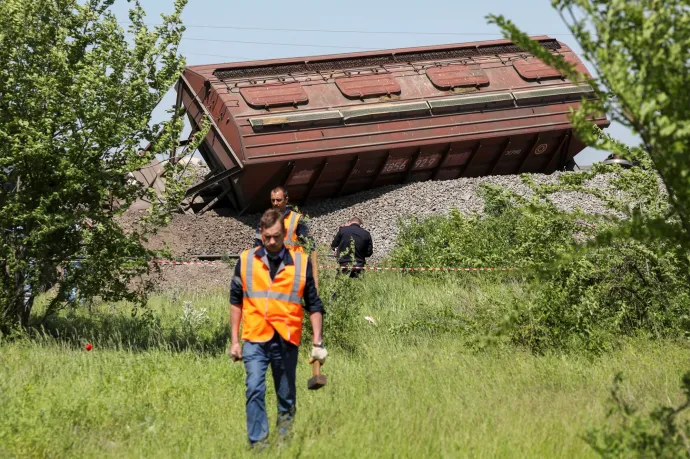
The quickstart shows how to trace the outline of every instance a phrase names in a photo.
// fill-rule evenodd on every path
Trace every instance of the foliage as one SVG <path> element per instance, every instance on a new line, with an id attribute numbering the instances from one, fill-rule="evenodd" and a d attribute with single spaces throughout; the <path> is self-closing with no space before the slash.
<path id="1" fill-rule="evenodd" d="M 359 329 L 361 325 L 361 293 L 358 287 L 358 280 L 352 279 L 334 270 L 323 270 L 320 275 L 320 288 L 319 295 L 324 305 L 325 313 L 323 321 L 323 340 L 328 349 L 337 349 L 346 353 L 355 354 L 360 346 L 359 339 Z M 312 329 L 307 314 L 305 314 L 302 343 L 311 343 Z"/>
<path id="2" fill-rule="evenodd" d="M 517 276 L 531 285 L 534 296 L 511 303 L 511 309 L 498 316 L 499 324 L 481 321 L 472 326 L 488 336 L 507 335 L 510 341 L 540 352 L 550 349 L 582 349 L 599 352 L 610 348 L 619 337 L 645 333 L 657 338 L 685 336 L 690 331 L 689 296 L 687 288 L 690 270 L 685 250 L 663 239 L 643 243 L 633 238 L 611 238 L 623 220 L 633 215 L 650 216 L 664 211 L 666 205 L 654 173 L 643 169 L 618 170 L 616 174 L 608 175 L 610 189 L 594 188 L 589 181 L 602 172 L 611 172 L 612 167 L 603 167 L 588 173 L 563 174 L 557 183 L 541 186 L 526 176 L 523 181 L 534 191 L 528 199 L 493 187 L 484 187 L 485 211 L 483 215 L 464 216 L 458 212 L 403 224 L 391 261 L 397 265 L 518 268 L 516 274 L 505 274 L 503 281 Z M 597 195 L 614 215 L 586 215 L 579 210 L 569 213 L 561 211 L 548 199 L 551 193 L 577 191 Z M 490 322 L 498 317 L 487 317 Z"/>
<path id="3" fill-rule="evenodd" d="M 59 343 L 70 348 L 82 348 L 87 341 L 98 350 L 125 350 L 129 352 L 139 352 L 157 350 L 177 352 L 192 351 L 201 354 L 217 355 L 226 353 L 229 336 L 227 324 L 227 310 L 220 314 L 218 304 L 211 303 L 212 309 L 208 307 L 209 301 L 207 296 L 186 296 L 181 298 L 175 295 L 171 297 L 154 297 L 144 312 L 132 314 L 132 304 L 124 302 L 113 303 L 95 301 L 90 308 L 69 307 L 50 316 L 42 323 L 41 327 L 35 327 L 25 332 L 23 336 L 29 336 L 38 342 L 47 341 Z M 8 341 L 20 341 L 21 335 L 3 337 Z M 227 308 L 227 301 L 217 301 L 223 308 Z M 36 309 L 41 310 L 46 304 L 39 304 Z M 194 307 L 201 302 L 205 307 Z"/>
<path id="4" fill-rule="evenodd" d="M 184 123 L 181 113 L 173 112 L 171 121 L 151 125 L 151 113 L 185 65 L 177 50 L 184 29 L 179 16 L 187 0 L 175 0 L 173 14 L 162 15 L 161 24 L 150 30 L 144 22 L 145 13 L 137 0 L 129 14 L 131 25 L 125 33 L 110 10 L 113 0 L 64 1 L 48 0 L 31 1 L 7 0 L 0 2 L 0 228 L 4 228 L 0 246 L 0 323 L 28 325 L 32 301 L 23 303 L 25 284 L 33 297 L 55 283 L 59 286 L 48 313 L 63 305 L 71 289 L 78 288 L 83 299 L 98 294 L 109 300 L 130 299 L 145 305 L 146 282 L 133 290 L 129 288 L 131 281 L 153 269 L 148 262 L 155 254 L 143 246 L 147 234 L 167 221 L 170 210 L 176 207 L 185 187 L 179 156 L 166 163 L 167 192 L 163 197 L 140 187 L 130 174 L 146 166 L 158 154 L 173 152 Z M 126 234 L 115 221 L 117 216 L 139 197 L 154 202 L 142 229 Z M 194 150 L 207 130 L 206 124 L 192 139 L 182 156 Z M 75 258 L 83 258 L 81 264 L 71 264 Z M 150 148 L 141 150 L 143 143 L 150 142 Z M 58 269 L 68 270 L 59 278 Z"/>
<path id="5" fill-rule="evenodd" d="M 614 368 L 625 368 L 629 391 L 652 407 L 682 395 L 670 381 L 679 379 L 687 365 L 687 344 L 639 339 L 595 358 L 572 353 L 565 355 L 536 355 L 512 346 L 475 353 L 455 334 L 421 330 L 396 336 L 388 328 L 448 310 L 470 318 L 512 291 L 521 299 L 525 292 L 520 283 L 498 283 L 493 273 L 456 273 L 441 279 L 373 271 L 354 283 L 358 292 L 357 354 L 341 353 L 328 333 L 325 337 L 330 356 L 323 370 L 328 376 L 328 385 L 317 392 L 307 390 L 309 346 L 301 346 L 297 370 L 297 410 L 294 439 L 280 446 L 277 437 L 259 457 L 332 457 L 335 450 L 343 457 L 590 457 L 596 455 L 580 437 L 587 428 L 604 424 L 605 398 Z M 173 299 L 170 294 L 152 295 L 147 313 L 131 317 L 129 304 L 94 303 L 94 307 L 60 311 L 46 320 L 56 338 L 0 340 L 0 457 L 172 457 L 183 451 L 194 457 L 248 457 L 246 436 L 244 366 L 230 361 L 227 355 L 227 290 L 183 292 Z M 185 301 L 191 301 L 195 310 L 206 309 L 210 320 L 182 341 L 182 317 Z M 266 406 L 272 433 L 276 417 L 276 401 L 271 376 L 267 375 Z M 378 327 L 364 320 L 363 315 L 375 317 Z M 35 313 L 41 315 L 43 302 L 39 300 Z M 86 342 L 94 345 L 89 353 L 84 348 Z"/>
<path id="6" fill-rule="evenodd" d="M 593 87 L 599 96 L 597 100 L 583 101 L 579 110 L 572 110 L 572 121 L 578 137 L 588 145 L 608 151 L 657 171 L 667 190 L 670 203 L 656 218 L 637 214 L 617 228 L 612 236 L 633 237 L 644 242 L 662 237 L 686 250 L 690 249 L 690 173 L 687 159 L 690 152 L 690 120 L 687 115 L 690 98 L 687 88 L 690 83 L 690 25 L 686 0 L 611 0 L 552 0 L 553 4 L 582 48 L 582 56 L 594 66 L 595 79 L 580 74 L 557 53 L 552 54 L 531 40 L 510 21 L 501 16 L 489 16 L 490 22 L 497 24 L 506 36 L 545 62 L 562 71 L 572 81 L 585 81 Z M 629 148 L 592 125 L 589 120 L 604 113 L 640 136 L 642 143 L 639 148 Z"/>
<path id="7" fill-rule="evenodd" d="M 594 237 L 584 241 L 573 254 L 562 260 L 564 265 L 554 266 L 552 275 L 540 278 L 549 282 L 549 289 L 542 289 L 542 304 L 547 305 L 552 318 L 537 335 L 550 337 L 540 347 L 551 345 L 554 337 L 558 343 L 566 336 L 560 329 L 564 326 L 573 331 L 585 326 L 586 333 L 580 334 L 580 342 L 587 348 L 600 350 L 610 338 L 605 335 L 632 334 L 641 329 L 657 337 L 685 335 L 690 328 L 687 306 L 690 300 L 687 288 L 689 277 L 688 248 L 678 243 L 677 239 L 665 237 L 662 231 L 652 238 L 644 237 L 636 230 L 638 224 L 645 224 L 645 230 L 659 230 L 655 223 L 666 218 L 670 207 L 667 194 L 657 174 L 648 162 L 642 162 L 635 168 L 624 170 L 617 166 L 596 165 L 591 172 L 563 175 L 557 184 L 538 185 L 528 177 L 523 178 L 539 198 L 544 199 L 557 192 L 580 192 L 596 197 L 609 208 L 612 214 L 597 219 Z M 604 173 L 613 171 L 606 189 L 589 184 L 591 180 Z M 665 222 L 665 228 L 680 231 L 678 219 Z M 588 324 L 581 317 L 591 317 Z"/>
<path id="8" fill-rule="evenodd" d="M 199 328 L 208 322 L 209 318 L 207 314 L 207 309 L 203 308 L 198 310 L 194 308 L 191 301 L 185 301 L 183 307 L 183 312 L 181 319 L 185 329 L 192 331 L 192 332 Z"/>
<path id="9" fill-rule="evenodd" d="M 553 203 L 536 199 L 528 200 L 508 193 L 496 187 L 486 186 L 480 190 L 486 202 L 484 215 L 466 216 L 453 208 L 449 215 L 433 216 L 423 220 L 403 221 L 396 245 L 391 256 L 391 261 L 399 266 L 458 267 L 480 267 L 534 269 L 551 263 L 561 254 L 568 252 L 572 246 L 574 233 L 579 231 L 591 235 L 591 226 L 584 225 L 591 217 L 579 214 L 570 215 L 559 212 Z"/>
<path id="10" fill-rule="evenodd" d="M 392 326 L 390 332 L 395 336 L 406 336 L 423 334 L 427 334 L 431 336 L 438 336 L 444 333 L 448 333 L 456 336 L 465 331 L 468 327 L 467 319 L 453 310 L 452 308 L 446 306 L 432 312 L 428 311 L 422 311 L 416 314 L 414 318 L 410 321 Z"/>
<path id="11" fill-rule="evenodd" d="M 689 328 L 686 312 L 690 241 L 690 178 L 687 161 L 690 146 L 690 122 L 687 117 L 690 50 L 690 27 L 686 2 L 679 0 L 598 1 L 594 0 L 553 0 L 554 5 L 582 48 L 582 56 L 594 66 L 595 78 L 580 74 L 558 54 L 546 51 L 503 16 L 490 16 L 490 22 L 497 24 L 510 39 L 548 64 L 562 71 L 571 81 L 589 83 L 595 90 L 599 98 L 582 102 L 578 110 L 571 109 L 571 120 L 578 137 L 586 144 L 631 160 L 638 166 L 614 181 L 614 185 L 628 191 L 627 199 L 617 201 L 599 190 L 583 187 L 585 180 L 603 171 L 601 166 L 589 174 L 572 175 L 568 182 L 549 187 L 532 187 L 542 197 L 557 191 L 582 191 L 600 197 L 624 219 L 602 222 L 591 250 L 579 260 L 558 268 L 559 275 L 550 277 L 552 288 L 543 290 L 542 304 L 550 307 L 530 307 L 526 316 L 544 318 L 544 311 L 552 320 L 532 322 L 525 328 L 530 344 L 535 339 L 545 345 L 569 335 L 561 329 L 576 331 L 592 346 L 598 347 L 607 341 L 598 333 L 603 330 L 629 332 L 639 328 L 657 335 L 684 332 Z M 605 113 L 613 120 L 633 130 L 643 140 L 640 147 L 630 148 L 593 126 L 589 120 Z M 595 273 L 591 268 L 598 265 L 600 269 Z"/>
<path id="12" fill-rule="evenodd" d="M 306 237 L 302 235 L 298 235 L 298 243 L 304 250 L 307 254 L 311 254 L 318 250 L 316 242 L 311 238 Z M 292 211 L 298 213 L 302 215 L 300 222 L 305 225 L 309 228 L 309 224 L 311 220 L 311 218 L 308 214 L 301 211 L 298 206 L 290 206 Z"/>
<path id="13" fill-rule="evenodd" d="M 583 101 L 571 109 L 571 122 L 580 141 L 632 161 L 637 167 L 624 171 L 619 167 L 598 166 L 588 173 L 562 175 L 556 184 L 537 184 L 528 175 L 522 178 L 534 193 L 529 200 L 498 190 L 488 194 L 485 217 L 464 217 L 456 213 L 424 223 L 415 223 L 405 227 L 395 256 L 398 262 L 516 265 L 527 270 L 526 278 L 533 283 L 536 296 L 531 302 L 521 303 L 502 325 L 514 341 L 538 350 L 572 346 L 598 351 L 611 346 L 614 337 L 645 332 L 657 337 L 686 335 L 690 328 L 688 286 L 690 243 L 690 174 L 687 159 L 690 149 L 690 122 L 687 117 L 690 50 L 690 24 L 686 2 L 679 0 L 600 1 L 596 0 L 556 0 L 552 1 L 583 50 L 582 56 L 594 66 L 595 78 L 580 73 L 558 53 L 546 50 L 502 16 L 489 16 L 514 43 L 560 71 L 572 82 L 591 84 L 599 98 Z M 612 214 L 593 218 L 578 212 L 568 214 L 558 211 L 547 200 L 551 194 L 573 191 L 599 197 Z M 590 120 L 605 115 L 633 130 L 642 140 L 641 147 L 629 148 L 594 126 Z M 606 172 L 616 172 L 607 191 L 591 185 L 589 181 Z"/>
<path id="14" fill-rule="evenodd" d="M 622 381 L 622 377 L 620 373 L 615 376 L 611 396 L 612 406 L 607 414 L 608 421 L 603 427 L 588 431 L 585 440 L 600 456 L 605 458 L 636 457 L 645 458 L 649 457 L 666 458 L 690 457 L 690 423 L 679 421 L 679 414 L 690 407 L 690 372 L 686 372 L 682 379 L 682 388 L 686 399 L 679 407 L 661 406 L 654 409 L 647 415 L 640 413 L 638 409 L 624 399 L 620 385 Z"/>
<path id="15" fill-rule="evenodd" d="M 553 348 L 580 348 L 596 352 L 609 349 L 619 336 L 632 336 L 643 333 L 659 338 L 687 336 L 690 331 L 689 299 L 687 290 L 688 274 L 666 251 L 663 243 L 647 246 L 631 240 L 597 248 L 552 268 L 551 272 L 544 272 L 535 279 L 536 298 L 534 302 L 520 305 L 516 315 L 512 319 L 512 337 L 514 341 L 541 351 Z"/>

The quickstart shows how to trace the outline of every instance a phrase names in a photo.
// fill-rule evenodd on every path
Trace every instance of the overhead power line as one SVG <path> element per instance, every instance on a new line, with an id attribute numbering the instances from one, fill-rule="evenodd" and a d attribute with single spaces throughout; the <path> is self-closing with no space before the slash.
<path id="1" fill-rule="evenodd" d="M 279 46 L 304 47 L 329 48 L 337 49 L 358 50 L 376 50 L 381 48 L 367 48 L 351 46 L 325 45 L 318 44 L 290 43 L 268 42 L 245 41 L 235 40 L 212 39 L 202 38 L 182 37 L 182 40 L 191 41 L 218 42 L 226 43 L 249 44 Z"/>
<path id="2" fill-rule="evenodd" d="M 474 32 L 443 32 L 411 31 L 391 31 L 369 30 L 344 30 L 322 29 L 303 29 L 281 28 L 256 27 L 234 26 L 202 25 L 195 25 L 183 24 L 187 28 L 223 29 L 238 30 L 273 31 L 292 32 L 327 33 L 371 34 L 388 35 L 428 35 L 483 36 L 502 37 L 502 33 Z M 573 35 L 569 33 L 563 33 L 547 34 L 541 33 L 539 34 L 528 34 L 532 35 L 569 36 Z M 145 24 L 149 26 L 158 26 L 162 24 Z M 132 24 L 128 22 L 122 22 L 119 24 Z"/>
<path id="3" fill-rule="evenodd" d="M 183 55 L 189 55 L 187 54 L 206 56 L 218 57 L 230 59 L 245 60 L 258 60 L 255 58 L 243 57 L 233 56 L 214 54 L 203 53 L 193 52 L 184 52 Z"/>
<path id="4" fill-rule="evenodd" d="M 367 30 L 341 30 L 319 29 L 303 29 L 281 28 L 252 27 L 230 26 L 208 26 L 186 25 L 185 23 L 185 27 L 193 28 L 200 27 L 215 29 L 248 30 L 265 31 L 303 32 L 316 33 L 341 33 L 358 34 L 399 35 L 446 35 L 469 36 L 502 36 L 502 33 L 494 33 L 482 32 L 478 33 L 470 32 L 443 32 L 411 31 L 389 31 Z M 562 34 L 554 34 L 557 35 L 564 35 Z"/>

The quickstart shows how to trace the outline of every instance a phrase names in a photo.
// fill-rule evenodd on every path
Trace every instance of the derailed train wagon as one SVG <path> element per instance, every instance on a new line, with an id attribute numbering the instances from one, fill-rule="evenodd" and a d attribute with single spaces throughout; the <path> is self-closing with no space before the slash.
<path id="1" fill-rule="evenodd" d="M 335 197 L 375 187 L 406 182 L 529 172 L 546 174 L 564 168 L 585 146 L 574 136 L 567 116 L 571 107 L 577 107 L 583 98 L 595 96 L 588 85 L 576 84 L 507 40 L 494 41 L 276 60 L 187 67 L 177 85 L 178 103 L 185 108 L 194 130 L 204 114 L 212 120 L 212 128 L 199 150 L 211 171 L 205 180 L 188 191 L 189 199 L 214 190 L 203 211 L 225 200 L 239 213 L 260 211 L 268 206 L 267 192 L 278 184 L 288 187 L 291 202 L 300 204 L 312 199 Z M 546 36 L 534 37 L 541 45 L 587 72 L 581 61 L 566 45 Z M 609 121 L 604 117 L 593 121 L 601 127 L 608 127 Z"/>

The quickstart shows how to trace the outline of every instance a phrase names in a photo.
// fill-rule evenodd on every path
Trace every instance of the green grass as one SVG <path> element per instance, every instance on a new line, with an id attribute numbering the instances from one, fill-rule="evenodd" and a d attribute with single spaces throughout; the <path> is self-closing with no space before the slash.
<path id="1" fill-rule="evenodd" d="M 493 282 L 496 278 L 480 282 L 415 278 L 392 274 L 372 273 L 363 283 L 342 287 L 350 289 L 332 309 L 345 306 L 352 297 L 354 353 L 341 351 L 325 336 L 331 354 L 324 370 L 330 380 L 325 388 L 315 393 L 305 390 L 310 371 L 304 346 L 299 362 L 297 408 L 294 440 L 281 447 L 274 438 L 270 449 L 256 457 L 590 457 L 595 455 L 580 437 L 589 428 L 604 423 L 607 397 L 615 372 L 624 371 L 626 395 L 643 407 L 681 401 L 680 377 L 689 366 L 687 344 L 632 339 L 613 352 L 599 356 L 571 354 L 535 355 L 508 345 L 481 351 L 469 347 L 464 331 L 411 327 L 404 333 L 393 333 L 403 324 L 422 320 L 433 323 L 437 317 L 483 317 L 500 313 L 496 298 L 526 297 L 521 284 Z M 150 316 L 132 318 L 125 305 L 102 305 L 92 310 L 63 315 L 49 323 L 53 336 L 60 330 L 60 337 L 19 339 L 0 343 L 0 457 L 253 457 L 247 449 L 244 410 L 244 368 L 226 357 L 227 298 L 224 292 L 208 294 L 191 293 L 184 298 L 158 297 L 152 301 Z M 194 326 L 182 322 L 183 301 L 191 301 L 195 309 L 208 308 L 208 321 Z M 267 403 L 272 428 L 275 422 L 275 396 L 270 382 Z M 371 314 L 379 323 L 375 327 L 362 318 Z M 82 348 L 87 341 L 95 344 L 91 353 Z"/>

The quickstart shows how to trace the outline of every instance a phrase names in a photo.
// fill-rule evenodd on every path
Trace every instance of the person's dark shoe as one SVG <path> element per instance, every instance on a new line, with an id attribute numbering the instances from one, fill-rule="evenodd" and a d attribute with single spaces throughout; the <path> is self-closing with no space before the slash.
<path id="1" fill-rule="evenodd" d="M 290 414 L 288 415 L 282 414 L 278 414 L 277 426 L 279 435 L 281 439 L 281 443 L 288 441 L 292 438 L 292 433 L 291 429 L 293 423 L 294 415 Z"/>

